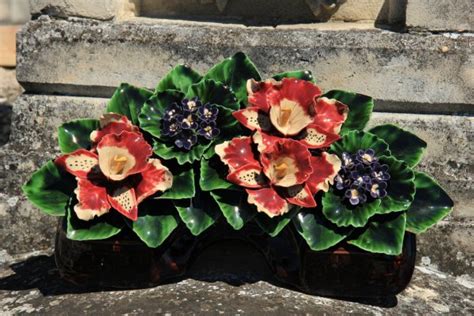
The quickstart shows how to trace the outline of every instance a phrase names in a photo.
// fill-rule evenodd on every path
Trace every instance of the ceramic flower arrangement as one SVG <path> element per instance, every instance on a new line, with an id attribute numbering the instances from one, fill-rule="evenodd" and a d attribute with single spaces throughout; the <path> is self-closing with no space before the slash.
<path id="1" fill-rule="evenodd" d="M 405 232 L 422 233 L 445 216 L 452 210 L 453 202 L 441 187 L 427 174 L 413 170 L 421 159 L 426 143 L 416 136 L 393 125 L 383 125 L 364 131 L 374 106 L 372 98 L 359 94 L 336 90 L 323 93 L 308 71 L 285 72 L 263 80 L 254 64 L 242 52 L 213 66 L 204 76 L 186 66 L 177 66 L 160 81 L 154 91 L 123 84 L 116 90 L 102 118 L 77 120 L 63 124 L 58 131 L 59 144 L 62 154 L 39 169 L 22 188 L 31 202 L 50 215 L 65 216 L 67 237 L 76 240 L 106 239 L 126 229 L 132 231 L 150 247 L 159 247 L 178 225 L 184 225 L 195 235 L 199 235 L 220 219 L 238 230 L 251 221 L 273 237 L 291 224 L 306 241 L 311 249 L 317 251 L 334 247 L 343 241 L 370 252 L 396 255 L 401 253 Z"/>

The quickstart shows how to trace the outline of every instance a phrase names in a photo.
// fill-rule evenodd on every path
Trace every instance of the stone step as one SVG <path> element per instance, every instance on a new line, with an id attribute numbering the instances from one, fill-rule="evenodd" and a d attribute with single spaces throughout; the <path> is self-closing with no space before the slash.
<path id="1" fill-rule="evenodd" d="M 14 104 L 10 138 L 8 143 L 0 147 L 0 186 L 3 190 L 0 194 L 0 247 L 11 253 L 27 252 L 49 246 L 54 233 L 56 219 L 42 214 L 23 197 L 20 188 L 35 170 L 48 160 L 59 154 L 56 137 L 57 127 L 64 122 L 80 118 L 98 117 L 104 110 L 107 99 L 94 98 L 36 95 L 21 95 Z M 428 142 L 429 146 L 420 168 L 434 176 L 453 198 L 456 204 L 453 214 L 429 232 L 420 237 L 420 254 L 427 256 L 443 270 L 458 273 L 465 271 L 474 272 L 474 249 L 472 244 L 474 220 L 474 205 L 472 198 L 474 191 L 472 181 L 473 171 L 473 118 L 462 116 L 425 115 L 374 113 L 371 126 L 384 123 L 395 123 L 417 134 Z"/>
<path id="2" fill-rule="evenodd" d="M 209 314 L 213 315 L 224 314 L 239 315 L 243 314 L 258 315 L 344 315 L 348 314 L 365 315 L 434 315 L 442 314 L 463 315 L 472 314 L 474 280 L 468 275 L 454 277 L 427 265 L 419 265 L 415 267 L 413 278 L 408 288 L 396 297 L 344 300 L 313 296 L 272 284 L 262 277 L 249 279 L 247 271 L 244 277 L 233 271 L 226 272 L 204 271 L 207 275 L 196 273 L 187 279 L 151 288 L 139 289 L 127 291 L 75 286 L 62 281 L 59 276 L 50 251 L 25 254 L 21 258 L 13 257 L 0 266 L 0 312 L 7 315 L 32 313 L 50 315 L 65 314 L 65 306 L 68 314 L 125 315 L 158 314 Z M 225 256 L 227 252 L 220 252 L 220 256 Z M 212 279 L 207 277 L 212 273 Z"/>
<path id="3" fill-rule="evenodd" d="M 218 61 L 239 51 L 244 51 L 253 59 L 265 76 L 286 70 L 307 69 L 312 71 L 319 85 L 326 89 L 347 89 L 370 95 L 378 100 L 377 111 L 441 113 L 474 112 L 474 77 L 472 37 L 467 34 L 429 34 L 419 35 L 396 33 L 375 29 L 368 24 L 331 23 L 268 27 L 246 27 L 241 25 L 138 18 L 125 22 L 104 22 L 81 19 L 57 20 L 44 16 L 27 24 L 20 33 L 18 45 L 18 79 L 28 92 L 51 94 L 65 94 L 109 97 L 120 81 L 153 88 L 162 76 L 178 63 L 186 63 L 203 72 Z"/>

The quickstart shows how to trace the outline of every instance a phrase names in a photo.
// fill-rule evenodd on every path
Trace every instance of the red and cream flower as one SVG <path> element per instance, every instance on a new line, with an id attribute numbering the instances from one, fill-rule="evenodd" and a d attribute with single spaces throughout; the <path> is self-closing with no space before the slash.
<path id="1" fill-rule="evenodd" d="M 347 117 L 348 107 L 339 101 L 322 97 L 320 88 L 308 81 L 289 78 L 285 78 L 279 82 L 272 79 L 261 82 L 250 79 L 247 83 L 249 107 L 234 113 L 234 117 L 251 130 L 276 136 L 295 139 L 312 149 L 328 147 L 332 143 L 338 140 L 341 127 Z"/>
<path id="2" fill-rule="evenodd" d="M 134 131 L 135 126 L 121 118 L 106 125 L 91 138 L 99 140 L 94 150 L 79 149 L 72 153 L 61 156 L 54 161 L 58 165 L 77 178 L 77 187 L 75 191 L 78 202 L 74 208 L 76 214 L 79 219 L 87 221 L 107 213 L 112 208 L 116 210 L 131 220 L 136 221 L 138 214 L 138 204 L 146 198 L 159 191 L 165 191 L 172 186 L 172 175 L 166 167 L 157 159 L 150 159 L 152 152 L 151 146 L 146 142 L 141 134 Z M 122 124 L 123 129 L 118 128 L 117 124 Z"/>
<path id="3" fill-rule="evenodd" d="M 258 211 L 266 213 L 270 218 L 287 213 L 295 205 L 309 208 L 317 206 L 314 196 L 320 190 L 327 191 L 335 176 L 340 169 L 341 163 L 337 156 L 323 152 L 321 156 L 313 157 L 306 146 L 293 139 L 279 138 L 274 140 L 270 146 L 266 146 L 265 150 L 255 150 L 257 143 L 253 141 L 251 137 L 239 137 L 216 146 L 215 150 L 222 162 L 228 166 L 229 170 L 227 180 L 245 188 L 248 195 L 248 202 L 255 205 Z"/>

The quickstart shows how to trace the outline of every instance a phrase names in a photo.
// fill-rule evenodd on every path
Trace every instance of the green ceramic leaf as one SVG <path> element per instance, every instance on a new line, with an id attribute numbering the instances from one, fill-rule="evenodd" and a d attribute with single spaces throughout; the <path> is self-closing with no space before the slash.
<path id="1" fill-rule="evenodd" d="M 283 215 L 271 218 L 267 215 L 263 213 L 258 213 L 254 218 L 257 224 L 268 234 L 272 237 L 277 236 L 287 225 L 287 224 L 291 222 L 293 216 L 295 216 L 299 209 L 299 207 L 295 207 L 289 212 Z M 256 208 L 254 212 L 257 212 Z"/>
<path id="2" fill-rule="evenodd" d="M 177 90 L 182 92 L 186 92 L 189 88 L 189 86 L 200 81 L 203 77 L 187 65 L 178 65 L 169 72 L 159 83 L 154 93 L 161 92 L 167 90 Z"/>
<path id="3" fill-rule="evenodd" d="M 398 160 L 393 157 L 383 156 L 378 158 L 382 164 L 387 164 L 389 167 L 389 172 L 391 177 L 388 183 L 387 192 L 387 196 L 381 200 L 381 204 L 377 214 L 386 214 L 392 212 L 402 211 L 407 209 L 413 201 L 415 193 L 415 182 L 414 184 L 415 175 L 405 162 Z"/>
<path id="4" fill-rule="evenodd" d="M 107 112 L 112 112 L 121 114 L 127 116 L 131 120 L 133 124 L 138 125 L 138 116 L 146 100 L 152 96 L 153 92 L 146 89 L 140 88 L 130 85 L 126 83 L 122 83 L 117 89 L 109 101 L 107 105 Z"/>
<path id="5" fill-rule="evenodd" d="M 175 171 L 171 170 L 173 174 L 173 184 L 171 188 L 163 193 L 159 198 L 162 199 L 189 199 L 195 197 L 195 190 L 194 171 L 191 165 L 183 165 L 185 166 L 180 166 L 179 171 Z"/>
<path id="6" fill-rule="evenodd" d="M 231 90 L 222 83 L 213 80 L 203 79 L 203 80 L 189 87 L 185 97 L 190 98 L 197 97 L 204 103 L 208 103 L 221 105 L 229 109 L 234 110 L 238 110 L 240 107 L 238 102 Z"/>
<path id="7" fill-rule="evenodd" d="M 226 178 L 227 171 L 224 165 L 216 158 L 211 158 L 211 160 L 202 159 L 200 169 L 200 177 L 199 181 L 201 190 L 206 191 L 210 191 L 220 189 L 228 189 L 234 186 L 233 184 L 227 181 Z"/>
<path id="8" fill-rule="evenodd" d="M 336 245 L 347 237 L 353 230 L 353 228 L 341 228 L 336 226 L 325 218 L 319 209 L 302 209 L 297 215 L 293 217 L 293 222 L 298 232 L 306 241 L 309 247 L 314 251 L 319 251 L 324 250 Z"/>
<path id="9" fill-rule="evenodd" d="M 161 119 L 167 106 L 175 102 L 180 102 L 184 98 L 184 94 L 177 91 L 164 91 L 156 94 L 147 100 L 141 110 L 140 114 L 138 118 L 140 127 L 141 128 L 155 137 L 160 138 L 161 136 Z"/>
<path id="10" fill-rule="evenodd" d="M 369 132 L 373 133 L 388 143 L 392 155 L 398 159 L 406 162 L 410 167 L 414 167 L 421 161 L 424 151 L 427 146 L 427 143 L 415 135 L 396 126 L 391 124 L 387 124 L 372 128 Z"/>
<path id="11" fill-rule="evenodd" d="M 67 213 L 67 238 L 74 240 L 100 240 L 109 238 L 119 233 L 124 225 L 124 222 L 119 214 L 115 210 L 111 209 L 108 213 L 89 221 L 80 220 L 76 215 L 73 209 L 73 205 L 78 201 L 74 201 L 68 208 Z"/>
<path id="12" fill-rule="evenodd" d="M 372 220 L 356 238 L 347 242 L 365 250 L 374 253 L 381 253 L 389 255 L 398 255 L 402 252 L 406 223 L 406 215 L 403 211 L 399 213 L 395 213 L 387 216 L 377 216 L 377 220 Z"/>
<path id="13" fill-rule="evenodd" d="M 239 135 L 241 131 L 240 124 L 235 118 L 232 114 L 235 111 L 219 105 L 216 106 L 219 110 L 218 116 L 216 120 L 216 124 L 219 129 L 221 133 L 218 138 L 225 138 L 230 136 L 232 138 Z"/>
<path id="14" fill-rule="evenodd" d="M 54 163 L 53 161 L 49 161 L 34 173 L 33 174 L 30 179 L 22 188 L 23 192 L 30 201 L 44 212 L 50 215 L 57 216 L 64 216 L 71 196 L 76 186 L 76 183 L 73 177 L 66 173 L 61 171 Z"/>
<path id="15" fill-rule="evenodd" d="M 353 206 L 344 201 L 342 197 L 334 192 L 331 188 L 327 193 L 325 193 L 322 199 L 322 208 L 324 216 L 330 221 L 339 227 L 346 227 L 350 226 L 357 227 L 362 227 L 366 225 L 368 221 L 380 208 L 381 200 L 379 199 L 361 205 Z"/>
<path id="16" fill-rule="evenodd" d="M 140 204 L 139 209 L 139 215 L 137 220 L 133 222 L 127 219 L 127 223 L 141 240 L 149 247 L 155 248 L 161 245 L 170 235 L 178 225 L 178 217 L 176 210 L 171 201 L 157 201 L 155 200 Z"/>
<path id="17" fill-rule="evenodd" d="M 200 143 L 199 142 L 188 151 L 177 148 L 172 142 L 171 144 L 155 141 L 153 148 L 155 154 L 164 159 L 168 160 L 172 159 L 176 159 L 178 163 L 182 165 L 186 163 L 191 163 L 202 158 L 203 154 L 214 142 Z"/>
<path id="18" fill-rule="evenodd" d="M 331 145 L 330 150 L 335 153 L 341 158 L 342 152 L 355 153 L 360 149 L 367 149 L 372 148 L 375 152 L 376 156 L 390 155 L 390 151 L 387 143 L 373 134 L 361 131 L 352 131 L 345 134 L 340 140 L 336 142 Z"/>
<path id="19" fill-rule="evenodd" d="M 314 83 L 314 79 L 312 74 L 311 71 L 304 71 L 300 70 L 302 71 L 292 71 L 280 73 L 273 76 L 273 79 L 280 81 L 284 78 L 294 78 L 312 82 Z"/>
<path id="20" fill-rule="evenodd" d="M 58 140 L 60 149 L 62 153 L 69 153 L 73 152 L 78 149 L 84 148 L 86 149 L 90 148 L 91 144 L 90 136 L 91 132 L 99 128 L 99 121 L 91 119 L 82 119 L 78 120 L 69 122 L 62 125 L 58 128 Z"/>
<path id="21" fill-rule="evenodd" d="M 347 119 L 343 125 L 341 131 L 341 135 L 342 135 L 352 130 L 363 130 L 369 120 L 373 110 L 374 106 L 374 102 L 371 97 L 356 93 L 339 90 L 332 90 L 323 95 L 324 96 L 330 99 L 335 99 L 349 106 L 349 111 Z"/>
<path id="22" fill-rule="evenodd" d="M 246 201 L 247 197 L 247 194 L 242 194 L 238 192 L 234 191 L 230 191 L 219 190 L 210 193 L 211 195 L 219 206 L 222 213 L 226 219 L 229 224 L 236 230 L 240 230 L 249 220 L 256 216 L 256 212 L 255 208 L 250 206 Z"/>
<path id="23" fill-rule="evenodd" d="M 415 172 L 415 179 L 416 191 L 414 200 L 407 211 L 407 230 L 417 234 L 424 232 L 450 213 L 454 205 L 454 203 L 445 191 L 441 188 L 437 182 L 426 174 L 419 172 Z"/>
<path id="24" fill-rule="evenodd" d="M 219 208 L 211 197 L 204 194 L 191 200 L 178 200 L 174 201 L 175 206 L 178 211 L 180 217 L 192 234 L 196 236 L 200 235 L 203 232 L 215 223 L 220 214 Z"/>
<path id="25" fill-rule="evenodd" d="M 225 59 L 225 60 L 211 68 L 208 73 L 203 77 L 206 79 L 211 79 L 217 82 L 220 82 L 230 87 L 234 93 L 238 101 L 243 104 L 247 104 L 247 95 L 246 84 L 249 79 L 261 80 L 259 73 L 252 61 L 242 52 L 238 52 L 233 57 Z"/>

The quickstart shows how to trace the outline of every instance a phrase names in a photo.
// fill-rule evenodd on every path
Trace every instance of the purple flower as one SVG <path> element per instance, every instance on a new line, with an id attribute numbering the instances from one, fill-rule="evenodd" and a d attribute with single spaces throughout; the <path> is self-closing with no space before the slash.
<path id="1" fill-rule="evenodd" d="M 164 120 L 170 120 L 175 118 L 175 116 L 181 113 L 181 108 L 177 103 L 173 103 L 167 107 L 164 112 L 163 119 Z"/>
<path id="2" fill-rule="evenodd" d="M 198 117 L 195 115 L 190 113 L 186 115 L 180 115 L 176 117 L 176 119 L 180 125 L 180 127 L 184 130 L 196 129 L 198 126 Z"/>
<path id="3" fill-rule="evenodd" d="M 181 132 L 181 128 L 179 123 L 175 120 L 177 119 L 172 119 L 168 120 L 164 120 L 162 124 L 162 133 L 164 136 L 173 137 L 180 133 Z"/>
<path id="4" fill-rule="evenodd" d="M 218 108 L 214 105 L 207 103 L 207 104 L 200 106 L 197 111 L 198 113 L 199 118 L 204 121 L 209 122 L 215 121 L 219 112 Z"/>
<path id="5" fill-rule="evenodd" d="M 344 191 L 344 198 L 352 205 L 359 205 L 378 198 L 384 198 L 387 194 L 388 180 L 390 179 L 389 168 L 387 165 L 381 165 L 378 160 L 373 149 L 359 150 L 355 154 L 344 152 L 342 155 L 342 167 L 335 179 L 335 188 L 340 191 Z"/>
<path id="6" fill-rule="evenodd" d="M 198 134 L 205 137 L 206 139 L 211 140 L 217 136 L 219 135 L 220 131 L 217 127 L 216 129 L 216 124 L 215 122 L 211 122 L 207 123 L 208 122 L 202 122 L 198 131 Z"/>
<path id="7" fill-rule="evenodd" d="M 190 133 L 182 133 L 175 141 L 175 145 L 179 148 L 183 148 L 187 150 L 189 150 L 196 144 L 197 140 L 197 136 Z"/>
<path id="8" fill-rule="evenodd" d="M 181 103 L 182 107 L 184 112 L 193 113 L 194 113 L 200 108 L 202 104 L 200 100 L 196 97 L 192 99 L 183 99 Z"/>

